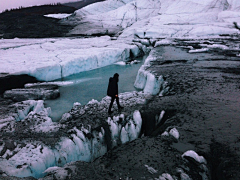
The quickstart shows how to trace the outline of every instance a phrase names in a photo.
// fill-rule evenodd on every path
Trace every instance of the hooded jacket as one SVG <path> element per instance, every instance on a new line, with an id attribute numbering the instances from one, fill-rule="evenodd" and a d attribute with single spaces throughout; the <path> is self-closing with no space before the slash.
<path id="1" fill-rule="evenodd" d="M 118 77 L 111 77 L 110 76 L 109 81 L 107 92 L 107 95 L 113 97 L 116 95 L 118 95 Z"/>

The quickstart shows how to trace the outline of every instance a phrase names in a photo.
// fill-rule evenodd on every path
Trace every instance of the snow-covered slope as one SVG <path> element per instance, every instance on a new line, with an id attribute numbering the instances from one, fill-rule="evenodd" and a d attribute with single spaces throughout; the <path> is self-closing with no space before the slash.
<path id="1" fill-rule="evenodd" d="M 195 0 L 168 0 L 170 1 L 152 0 L 120 1 L 114 0 L 108 0 L 103 3 L 93 4 L 75 12 L 73 16 L 65 21 L 69 23 L 74 22 L 79 24 L 69 34 L 86 34 L 103 33 L 103 31 L 115 32 L 118 27 L 124 29 L 122 37 L 131 37 L 135 34 L 141 37 L 145 36 L 152 38 L 163 37 L 202 36 L 209 36 L 223 34 L 231 34 L 239 32 L 233 28 L 233 22 L 237 22 L 240 23 L 240 1 L 236 0 L 205 0 L 201 1 Z M 93 31 L 89 25 L 88 29 L 83 28 L 83 24 L 88 22 L 97 27 L 103 27 Z"/>

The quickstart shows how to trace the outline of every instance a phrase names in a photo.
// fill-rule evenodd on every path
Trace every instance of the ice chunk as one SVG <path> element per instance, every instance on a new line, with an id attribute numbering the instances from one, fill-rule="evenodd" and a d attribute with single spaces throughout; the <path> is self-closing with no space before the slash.
<path id="1" fill-rule="evenodd" d="M 139 55 L 140 51 L 137 45 L 130 44 L 121 40 L 112 41 L 108 35 L 103 37 L 80 39 L 76 38 L 72 39 L 64 38 L 38 40 L 40 39 L 29 39 L 29 41 L 20 39 L 7 40 L 7 39 L 0 40 L 0 47 L 5 47 L 4 49 L 0 48 L 1 58 L 2 62 L 4 62 L 0 68 L 0 72 L 4 72 L 12 74 L 27 74 L 35 77 L 39 80 L 50 81 L 58 79 L 84 71 L 98 68 L 112 64 L 119 61 L 125 61 Z M 9 44 L 7 46 L 2 44 Z"/>
<path id="2" fill-rule="evenodd" d="M 125 66 L 123 65 L 126 65 L 126 62 L 122 61 L 120 61 L 114 64 Z"/>
<path id="3" fill-rule="evenodd" d="M 155 76 L 153 74 L 149 73 L 148 72 L 147 77 L 146 84 L 143 91 L 145 93 L 149 93 L 149 94 L 153 93 L 153 92 L 155 89 Z"/>
<path id="4" fill-rule="evenodd" d="M 163 45 L 168 45 L 173 44 L 173 40 L 169 39 L 164 39 L 156 42 L 154 47 L 157 47 Z"/>
<path id="5" fill-rule="evenodd" d="M 143 92 L 146 93 L 154 95 L 158 94 L 161 88 L 163 83 L 164 83 L 163 77 L 161 76 L 158 77 L 160 78 L 156 78 L 155 75 L 151 74 L 153 73 L 148 73 L 147 76 L 147 78 L 145 86 Z"/>
<path id="6" fill-rule="evenodd" d="M 180 176 L 182 180 L 192 180 L 180 167 L 179 169 L 178 167 L 177 172 L 180 173 Z"/>
<path id="7" fill-rule="evenodd" d="M 136 125 L 135 130 L 136 128 L 137 136 L 138 138 L 139 135 L 141 130 L 142 124 L 142 120 L 140 112 L 137 110 L 135 110 L 133 114 L 133 120 Z"/>
<path id="8" fill-rule="evenodd" d="M 107 152 L 107 144 L 105 143 L 104 136 L 105 133 L 103 128 L 101 128 L 101 132 L 94 131 L 92 134 L 93 134 L 94 138 L 92 140 L 92 160 L 93 160 L 103 155 Z"/>
<path id="9" fill-rule="evenodd" d="M 187 151 L 182 155 L 183 158 L 187 157 L 191 157 L 192 158 L 196 161 L 200 163 L 207 164 L 207 162 L 203 156 L 199 156 L 195 151 L 191 150 Z"/>
<path id="10" fill-rule="evenodd" d="M 121 138 L 120 136 L 122 144 L 125 144 L 123 143 L 129 142 L 129 137 L 127 131 L 126 132 L 125 127 L 122 127 L 121 132 L 121 136 L 120 134 Z"/>
<path id="11" fill-rule="evenodd" d="M 165 113 L 165 112 L 166 111 L 162 110 L 159 116 L 159 117 L 156 122 L 156 126 L 160 123 Z"/>
<path id="12" fill-rule="evenodd" d="M 174 128 L 170 130 L 169 133 L 171 135 L 176 139 L 179 139 L 179 135 L 180 137 L 178 130 L 175 128 Z"/>
<path id="13" fill-rule="evenodd" d="M 175 128 L 170 128 L 172 129 L 168 128 L 167 129 L 163 134 L 162 132 L 162 136 L 170 136 L 170 135 L 176 139 L 177 140 L 178 140 L 180 135 L 179 134 L 178 130 Z"/>
<path id="14" fill-rule="evenodd" d="M 144 86 L 145 88 L 147 78 L 146 77 L 148 72 L 146 71 L 145 70 L 143 65 L 139 70 L 135 81 L 134 86 L 139 89 L 144 89 Z"/>
<path id="15" fill-rule="evenodd" d="M 158 172 L 159 171 L 154 169 L 154 168 L 147 165 L 144 165 L 147 169 L 149 173 L 154 174 Z"/>
<path id="16" fill-rule="evenodd" d="M 201 49 L 195 49 L 189 50 L 189 53 L 198 53 L 210 51 L 209 50 L 208 48 L 203 48 Z"/>
<path id="17" fill-rule="evenodd" d="M 119 136 L 120 134 L 121 126 L 117 124 L 119 123 L 113 121 L 113 120 L 110 119 L 108 122 L 108 123 L 110 127 L 109 127 L 111 132 L 112 140 L 112 147 L 114 147 L 118 145 Z"/>
<path id="18" fill-rule="evenodd" d="M 133 120 L 131 120 L 124 126 L 126 127 L 124 127 L 128 134 L 129 140 L 130 141 L 135 140 L 139 135 L 141 130 L 142 124 L 142 119 L 139 111 L 137 110 L 136 110 L 133 115 Z M 121 133 L 125 133 L 124 131 Z"/>
<path id="19" fill-rule="evenodd" d="M 167 173 L 163 173 L 162 176 L 161 174 L 157 180 L 174 180 L 172 176 L 171 175 Z M 184 180 L 185 180 L 185 179 L 184 178 Z"/>
<path id="20" fill-rule="evenodd" d="M 57 14 L 48 14 L 43 16 L 53 18 L 60 19 L 61 19 L 69 17 L 71 14 L 61 13 Z"/>
<path id="21" fill-rule="evenodd" d="M 54 155 L 51 149 L 43 145 L 34 143 L 34 145 L 28 143 L 25 147 L 16 149 L 15 155 L 8 159 L 9 160 L 3 159 L 5 160 L 0 161 L 0 166 L 2 171 L 6 172 L 7 174 L 11 176 L 23 177 L 32 176 L 37 177 L 41 177 L 43 176 L 42 172 L 47 168 L 54 165 L 55 161 Z"/>

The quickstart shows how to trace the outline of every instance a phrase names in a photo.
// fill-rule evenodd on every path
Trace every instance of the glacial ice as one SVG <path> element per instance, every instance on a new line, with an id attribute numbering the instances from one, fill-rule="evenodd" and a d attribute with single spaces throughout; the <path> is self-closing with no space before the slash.
<path id="1" fill-rule="evenodd" d="M 160 175 L 158 179 L 155 180 L 174 180 L 172 176 L 171 175 L 167 173 L 162 173 L 164 174 Z M 186 180 L 185 178 L 184 180 Z"/>
<path id="2" fill-rule="evenodd" d="M 175 138 L 177 141 L 179 139 L 180 135 L 177 129 L 175 128 L 168 128 L 166 131 L 165 130 L 163 134 L 162 132 L 162 136 L 171 136 Z"/>
<path id="3" fill-rule="evenodd" d="M 92 4 L 74 12 L 71 16 L 62 20 L 65 23 L 81 24 L 75 27 L 70 34 L 82 34 L 88 35 L 92 32 L 105 31 L 101 33 L 104 34 L 112 29 L 118 29 L 116 33 L 120 32 L 113 41 L 109 36 L 90 38 L 60 38 L 38 39 L 0 39 L 0 51 L 1 55 L 0 59 L 3 64 L 0 68 L 0 73 L 21 74 L 26 73 L 44 81 L 49 81 L 62 78 L 76 73 L 108 65 L 120 61 L 125 61 L 132 55 L 136 57 L 142 51 L 146 53 L 150 50 L 149 46 L 156 40 L 155 46 L 157 46 L 171 43 L 171 38 L 215 38 L 222 34 L 238 34 L 240 30 L 234 29 L 233 22 L 240 23 L 239 18 L 239 11 L 240 3 L 236 0 L 232 0 L 227 3 L 223 0 L 207 0 L 199 2 L 193 2 L 189 0 L 184 1 L 180 0 L 162 1 L 145 0 L 141 1 L 126 0 L 124 1 L 109 0 Z M 84 29 L 82 23 L 84 22 L 90 26 Z M 199 50 L 192 50 L 189 52 L 199 52 Z"/>
<path id="4" fill-rule="evenodd" d="M 157 59 L 151 55 L 153 54 L 150 52 L 149 56 L 147 58 L 144 63 L 140 68 L 137 75 L 134 85 L 136 88 L 141 89 L 142 89 L 144 93 L 154 95 L 158 95 L 156 94 L 160 93 L 159 96 L 160 96 L 166 93 L 168 90 L 167 82 L 165 81 L 164 80 L 162 75 L 161 75 L 158 77 L 157 77 L 150 71 L 146 69 L 150 66 L 151 61 L 153 61 Z"/>
<path id="5" fill-rule="evenodd" d="M 0 46 L 0 73 L 19 74 L 28 74 L 46 82 L 68 76 L 72 74 L 108 65 L 120 61 L 126 61 L 131 55 L 137 56 L 142 52 L 146 53 L 150 51 L 150 45 L 156 42 L 155 46 L 173 44 L 172 38 L 188 39 L 215 38 L 222 34 L 239 34 L 238 30 L 233 27 L 232 22 L 240 23 L 239 0 L 205 0 L 201 1 L 181 0 L 158 1 L 150 0 L 137 1 L 129 0 L 120 1 L 114 0 L 108 0 L 103 2 L 90 5 L 76 12 L 62 21 L 66 23 L 80 24 L 86 22 L 96 29 L 82 29 L 79 25 L 69 33 L 89 35 L 96 33 L 112 31 L 118 33 L 114 39 L 108 36 L 82 39 L 84 38 L 60 38 L 38 39 L 0 39 Z M 4 152 L 5 144 L 0 144 L 0 151 L 3 155 L 0 161 L 0 170 L 6 174 L 21 177 L 31 176 L 40 177 L 47 173 L 60 169 L 65 163 L 77 160 L 91 161 L 95 158 L 105 153 L 107 149 L 104 138 L 105 131 L 102 127 L 100 131 L 92 131 L 93 138 L 89 139 L 84 135 L 90 131 L 85 128 L 80 129 L 74 128 L 69 131 L 69 137 L 63 137 L 52 149 L 41 142 L 31 141 L 20 144 L 14 143 L 15 150 L 8 149 Z M 27 130 L 34 132 L 56 132 L 65 125 L 53 123 L 49 117 L 50 109 L 44 108 L 43 101 L 27 101 L 16 104 L 18 110 L 7 117 L 0 117 L 0 131 L 14 131 L 14 121 L 21 121 L 26 124 L 25 118 L 33 122 L 39 115 L 41 118 Z M 151 54 L 139 71 L 136 79 L 135 86 L 144 92 L 139 92 L 121 94 L 123 106 L 129 98 L 128 104 L 145 103 L 147 93 L 162 96 L 169 88 L 162 77 L 156 77 L 153 73 L 146 70 L 152 60 Z M 107 119 L 111 131 L 113 146 L 133 140 L 138 137 L 142 121 L 139 111 L 135 111 L 132 118 L 124 124 L 118 124 L 117 116 L 115 120 Z M 191 150 L 184 153 L 182 157 L 190 157 L 201 163 L 206 164 L 206 159 Z M 210 46 L 203 44 L 203 49 L 198 50 L 192 49 L 188 52 L 192 53 L 213 48 L 226 48 L 219 45 Z M 174 128 L 166 133 L 178 138 L 180 134 Z M 100 103 L 109 103 L 110 99 L 106 96 Z M 189 179 L 188 175 L 181 171 L 182 178 Z M 72 116 L 65 116 L 64 120 L 68 121 Z M 66 171 L 62 171 L 62 177 L 66 177 Z M 80 114 L 84 114 L 85 110 L 81 109 Z M 91 100 L 90 104 L 99 103 Z M 205 66 L 199 62 L 197 66 Z M 161 175 L 166 179 L 167 175 Z M 81 105 L 75 103 L 76 107 Z M 106 108 L 103 104 L 102 109 Z"/>
<path id="6" fill-rule="evenodd" d="M 161 121 L 165 113 L 165 112 L 166 111 L 162 110 L 159 116 L 156 120 L 156 124 L 155 122 L 156 126 L 160 123 L 161 123 Z"/>
<path id="7" fill-rule="evenodd" d="M 182 158 L 189 157 L 193 158 L 193 159 L 199 163 L 206 164 L 207 164 L 207 162 L 203 156 L 199 156 L 195 151 L 191 150 L 187 151 L 182 155 Z"/>
<path id="8" fill-rule="evenodd" d="M 112 41 L 110 37 L 106 36 L 101 37 L 81 39 L 77 38 L 67 39 L 69 38 L 47 39 L 33 39 L 28 41 L 25 39 L 0 39 L 0 49 L 2 66 L 0 68 L 0 73 L 21 74 L 27 74 L 35 77 L 39 80 L 48 81 L 59 79 L 70 75 L 89 70 L 98 68 L 112 64 L 119 61 L 126 61 L 132 56 L 138 56 L 140 52 L 139 48 L 133 44 L 129 44 L 123 41 L 117 40 Z"/>
<path id="9" fill-rule="evenodd" d="M 19 144 L 14 141 L 15 147 L 13 150 L 8 149 L 4 151 L 5 147 L 5 143 L 0 145 L 0 153 L 3 153 L 3 159 L 0 160 L 0 170 L 4 172 L 6 175 L 22 177 L 32 176 L 36 178 L 42 177 L 47 173 L 56 170 L 56 166 L 62 167 L 67 163 L 79 160 L 83 161 L 90 162 L 107 152 L 107 144 L 105 138 L 105 131 L 102 126 L 99 131 L 95 130 L 91 130 L 91 128 L 84 128 L 83 125 L 80 129 L 75 127 L 68 131 L 69 136 L 64 136 L 54 145 L 51 148 L 42 142 L 41 141 L 25 140 L 23 144 Z M 23 102 L 26 104 L 22 109 L 20 105 L 19 107 L 18 113 L 23 116 L 20 118 L 22 123 L 30 124 L 29 128 L 26 128 L 25 131 L 31 133 L 36 133 L 57 132 L 66 125 L 52 122 L 51 118 L 49 118 L 50 108 L 44 108 L 43 101 L 36 101 L 35 100 Z M 136 110 L 130 119 L 125 119 L 124 114 L 110 118 L 106 120 L 110 126 L 112 147 L 134 140 L 139 136 L 142 124 L 142 120 L 140 112 Z M 99 102 L 95 100 L 91 100 L 86 106 L 94 107 L 95 105 L 102 106 L 100 105 L 106 101 Z M 74 107 L 77 108 L 81 107 L 81 103 L 74 103 Z M 92 136 L 85 136 L 88 134 L 92 134 Z M 128 98 L 128 93 L 126 93 L 126 98 Z M 4 124 L 3 119 L 0 122 Z M 50 170 L 44 171 L 49 168 Z"/>

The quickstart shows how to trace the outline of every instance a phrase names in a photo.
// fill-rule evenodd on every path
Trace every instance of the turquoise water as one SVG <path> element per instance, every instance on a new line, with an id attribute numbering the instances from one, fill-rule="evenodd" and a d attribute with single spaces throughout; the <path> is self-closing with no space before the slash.
<path id="1" fill-rule="evenodd" d="M 76 83 L 72 85 L 60 87 L 60 97 L 54 100 L 45 100 L 45 107 L 51 107 L 52 111 L 51 118 L 55 121 L 59 121 L 64 113 L 70 111 L 72 107 L 74 102 L 79 102 L 83 105 L 88 103 L 90 100 L 94 99 L 99 101 L 106 96 L 107 89 L 109 78 L 113 76 L 115 72 L 119 74 L 119 93 L 128 92 L 138 90 L 134 86 L 135 78 L 136 80 L 137 73 L 140 67 L 143 63 L 146 57 L 141 57 L 143 58 L 136 59 L 140 61 L 138 64 L 123 65 L 125 66 L 115 64 L 104 67 L 97 69 L 81 73 L 64 78 L 63 81 L 73 81 Z"/>

